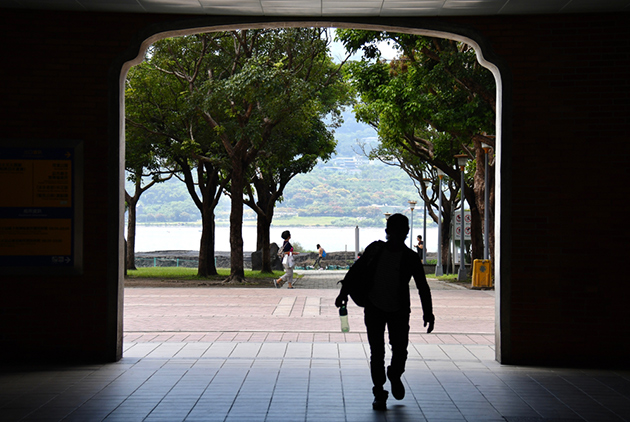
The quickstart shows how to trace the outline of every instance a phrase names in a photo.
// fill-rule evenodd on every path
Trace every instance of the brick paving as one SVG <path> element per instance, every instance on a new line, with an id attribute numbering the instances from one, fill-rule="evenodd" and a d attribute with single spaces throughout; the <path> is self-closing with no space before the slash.
<path id="1" fill-rule="evenodd" d="M 333 305 L 338 289 L 337 281 L 343 277 L 345 271 L 298 271 L 304 276 L 295 282 L 295 289 L 277 289 L 243 288 L 125 288 L 124 342 L 215 342 L 219 341 L 238 342 L 324 342 L 339 343 L 366 342 L 362 308 L 349 304 L 350 333 L 340 333 L 337 308 Z M 427 335 L 423 326 L 421 307 L 417 294 L 412 294 L 411 342 L 421 344 L 451 344 L 494 345 L 494 291 L 481 291 L 465 289 L 430 279 L 437 327 L 433 333 Z"/>

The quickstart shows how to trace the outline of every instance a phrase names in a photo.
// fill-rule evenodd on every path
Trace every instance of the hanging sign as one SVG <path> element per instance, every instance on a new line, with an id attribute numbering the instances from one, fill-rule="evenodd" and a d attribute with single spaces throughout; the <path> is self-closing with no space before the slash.
<path id="1" fill-rule="evenodd" d="M 471 240 L 471 226 L 472 218 L 470 212 L 464 211 L 464 218 L 465 222 L 464 227 L 464 240 Z M 461 220 L 461 213 L 456 211 L 455 217 L 453 221 L 454 227 L 454 240 L 460 240 L 462 227 Z"/>

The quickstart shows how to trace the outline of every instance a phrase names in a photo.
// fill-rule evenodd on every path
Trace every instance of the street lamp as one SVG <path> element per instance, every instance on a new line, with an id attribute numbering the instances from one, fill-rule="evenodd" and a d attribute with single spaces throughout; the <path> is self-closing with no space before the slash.
<path id="1" fill-rule="evenodd" d="M 387 221 L 391 215 L 391 213 L 387 212 L 385 213 L 384 214 Z"/>
<path id="2" fill-rule="evenodd" d="M 464 247 L 465 243 L 465 223 L 464 208 L 465 197 L 464 188 L 465 184 L 464 177 L 464 172 L 465 168 L 468 158 L 466 154 L 456 155 L 456 156 L 461 176 L 460 188 L 461 194 L 461 206 L 460 213 L 461 219 L 460 242 L 460 263 L 458 273 L 458 281 L 465 281 L 467 277 L 465 265 Z"/>
<path id="3" fill-rule="evenodd" d="M 410 200 L 408 202 L 410 207 L 411 213 L 411 218 L 410 237 L 410 248 L 413 249 L 413 211 L 417 202 L 418 201 L 414 201 Z"/>
<path id="4" fill-rule="evenodd" d="M 491 146 L 485 143 L 482 143 L 482 148 L 485 154 L 485 165 L 484 188 L 485 192 L 484 209 L 484 259 L 489 261 L 489 213 L 489 190 L 489 153 Z"/>
<path id="5" fill-rule="evenodd" d="M 437 169 L 437 173 L 439 180 L 438 184 L 439 190 L 438 216 L 438 246 L 437 263 L 435 271 L 436 276 L 442 276 L 443 274 L 442 253 L 441 249 L 442 239 L 442 220 L 441 216 L 442 206 L 442 180 L 445 174 L 441 169 Z"/>

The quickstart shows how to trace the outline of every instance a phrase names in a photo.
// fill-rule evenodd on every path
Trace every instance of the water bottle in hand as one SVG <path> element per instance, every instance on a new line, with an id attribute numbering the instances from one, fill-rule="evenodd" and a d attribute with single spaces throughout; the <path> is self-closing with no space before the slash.
<path id="1" fill-rule="evenodd" d="M 339 308 L 339 312 L 341 323 L 341 331 L 345 333 L 345 332 L 349 332 L 349 328 L 348 315 L 346 306 L 343 306 Z"/>

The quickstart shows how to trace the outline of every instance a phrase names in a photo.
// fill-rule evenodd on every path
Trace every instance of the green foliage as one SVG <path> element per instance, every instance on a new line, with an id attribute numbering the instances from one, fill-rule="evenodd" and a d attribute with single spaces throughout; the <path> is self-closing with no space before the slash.
<path id="1" fill-rule="evenodd" d="M 363 49 L 365 59 L 351 64 L 349 71 L 350 77 L 361 98 L 355 109 L 358 119 L 376 127 L 383 148 L 397 150 L 396 146 L 404 147 L 426 161 L 449 166 L 454 164 L 453 155 L 474 150 L 473 137 L 485 132 L 493 134 L 495 117 L 494 76 L 477 62 L 475 51 L 467 45 L 451 40 L 396 33 L 355 30 L 337 30 L 337 36 L 351 53 Z M 390 63 L 370 60 L 379 57 L 374 48 L 377 43 L 385 40 L 393 43 L 402 54 Z"/>
<path id="2" fill-rule="evenodd" d="M 460 186 L 460 176 L 454 155 L 464 154 L 472 161 L 483 158 L 482 142 L 492 145 L 496 113 L 495 84 L 493 74 L 478 63 L 474 49 L 468 45 L 452 40 L 406 34 L 345 29 L 337 31 L 337 35 L 349 53 L 363 50 L 363 60 L 351 64 L 347 72 L 361 100 L 354 108 L 358 119 L 377 128 L 380 145 L 372 151 L 372 157 L 394 161 L 417 182 L 423 200 L 431 205 L 431 217 L 436 221 L 437 196 L 427 191 L 436 191 L 437 168 L 447 175 L 448 199 L 442 203 L 442 216 L 449 216 L 451 211 L 457 207 L 462 191 L 466 190 L 466 199 L 471 207 L 473 222 L 473 248 L 475 256 L 479 256 L 483 241 L 480 234 L 481 218 L 477 201 L 486 189 L 483 175 L 478 171 L 484 163 L 471 163 L 464 186 Z M 394 44 L 401 55 L 389 62 L 381 61 L 375 47 L 384 40 Z"/>
<path id="3" fill-rule="evenodd" d="M 327 31 L 317 28 L 276 28 L 226 31 L 163 39 L 152 45 L 144 63 L 130 71 L 127 86 L 127 125 L 150 139 L 153 149 L 166 160 L 176 163 L 197 208 L 202 211 L 204 234 L 200 251 L 211 247 L 212 220 L 221 189 L 229 189 L 232 203 L 231 240 L 233 254 L 241 253 L 241 230 L 244 196 L 252 208 L 270 221 L 274 203 L 280 196 L 285 185 L 295 174 L 309 171 L 320 157 L 327 160 L 334 148 L 334 140 L 323 120 L 328 115 L 337 116 L 340 107 L 350 102 L 350 91 L 339 69 L 328 56 L 328 42 L 322 35 Z M 191 219 L 192 212 L 179 213 L 173 212 L 154 215 L 156 220 Z M 234 278 L 241 278 L 242 268 L 232 268 Z"/>
<path id="4" fill-rule="evenodd" d="M 363 226 L 381 226 L 383 213 L 387 211 L 403 210 L 408 207 L 407 200 L 419 197 L 412 181 L 406 173 L 395 167 L 365 160 L 358 167 L 357 172 L 342 170 L 336 167 L 337 162 L 333 159 L 328 163 L 320 163 L 309 173 L 297 175 L 285 188 L 282 202 L 276 205 L 274 221 L 289 225 L 354 226 L 360 223 Z M 175 178 L 169 181 L 155 186 L 144 194 L 139 203 L 138 210 L 138 221 L 142 223 L 165 222 L 185 222 L 198 220 L 200 216 L 189 197 L 184 184 Z M 229 200 L 224 196 L 216 210 L 217 222 L 227 221 L 229 216 Z M 284 216 L 300 216 L 299 220 L 287 220 Z M 194 216 L 188 219 L 181 217 L 187 213 Z"/>
<path id="5" fill-rule="evenodd" d="M 293 248 L 294 252 L 297 252 L 302 253 L 306 252 L 304 248 L 299 242 L 295 241 L 290 241 L 291 245 Z"/>
<path id="6" fill-rule="evenodd" d="M 397 168 L 376 162 L 364 161 L 356 170 L 348 171 L 336 168 L 333 163 L 318 166 L 310 173 L 297 176 L 287 188 L 282 202 L 276 211 L 278 216 L 283 213 L 294 213 L 304 218 L 327 217 L 336 217 L 331 221 L 331 225 L 355 225 L 360 218 L 363 225 L 370 225 L 371 220 L 377 226 L 382 225 L 382 216 L 385 211 L 405 210 L 408 206 L 407 201 L 418 196 L 412 181 L 405 173 Z"/>

